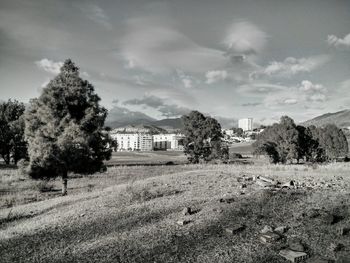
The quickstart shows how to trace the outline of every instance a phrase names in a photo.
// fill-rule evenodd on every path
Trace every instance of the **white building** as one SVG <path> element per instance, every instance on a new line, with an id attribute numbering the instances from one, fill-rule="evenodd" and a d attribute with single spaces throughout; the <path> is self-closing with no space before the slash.
<path id="1" fill-rule="evenodd" d="M 153 139 L 152 135 L 148 134 L 138 133 L 111 133 L 111 137 L 115 140 L 117 141 L 117 151 L 149 151 L 153 150 Z"/>
<path id="2" fill-rule="evenodd" d="M 229 136 L 233 136 L 234 135 L 234 131 L 231 129 L 222 129 L 222 133 L 225 134 Z"/>
<path id="3" fill-rule="evenodd" d="M 185 137 L 181 134 L 156 134 L 158 135 L 153 135 L 153 148 L 156 150 L 183 150 L 182 139 Z"/>
<path id="4" fill-rule="evenodd" d="M 240 119 L 238 122 L 238 127 L 243 129 L 243 131 L 251 131 L 253 128 L 253 118 L 243 118 L 245 119 Z"/>

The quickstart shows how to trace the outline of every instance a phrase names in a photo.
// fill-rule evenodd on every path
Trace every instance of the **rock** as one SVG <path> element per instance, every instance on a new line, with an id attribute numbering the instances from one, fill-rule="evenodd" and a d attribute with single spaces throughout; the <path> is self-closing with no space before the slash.
<path id="1" fill-rule="evenodd" d="M 273 232 L 273 230 L 271 226 L 265 225 L 264 227 L 260 232 L 263 234 L 270 232 Z"/>
<path id="2" fill-rule="evenodd" d="M 262 187 L 273 187 L 274 185 L 268 182 L 258 179 L 257 181 L 256 179 L 256 184 Z"/>
<path id="3" fill-rule="evenodd" d="M 332 225 L 337 223 L 341 221 L 343 218 L 342 216 L 331 214 L 327 214 L 324 218 L 325 223 L 329 225 Z"/>
<path id="4" fill-rule="evenodd" d="M 346 234 L 346 228 L 345 230 L 344 226 L 339 226 L 336 228 L 336 232 L 338 236 L 342 236 Z"/>
<path id="5" fill-rule="evenodd" d="M 276 232 L 280 234 L 286 233 L 285 232 L 289 229 L 285 226 L 278 226 L 280 227 L 276 227 L 274 230 L 274 232 Z"/>
<path id="6" fill-rule="evenodd" d="M 234 202 L 234 198 L 224 197 L 226 198 L 222 198 L 218 201 L 221 203 L 233 203 Z"/>
<path id="7" fill-rule="evenodd" d="M 292 179 L 292 181 L 285 183 L 280 186 L 283 188 L 291 188 L 295 186 L 295 183 Z"/>
<path id="8" fill-rule="evenodd" d="M 288 241 L 289 249 L 291 250 L 299 252 L 304 252 L 305 250 L 304 245 L 299 241 L 301 240 L 295 239 Z"/>
<path id="9" fill-rule="evenodd" d="M 280 238 L 281 240 L 281 236 L 276 233 L 272 232 L 268 232 L 268 233 L 263 234 L 260 236 L 260 240 L 264 243 L 272 243 L 279 240 Z"/>
<path id="10" fill-rule="evenodd" d="M 182 210 L 182 214 L 186 216 L 187 215 L 191 215 L 192 213 L 192 211 L 190 207 L 186 207 Z"/>
<path id="11" fill-rule="evenodd" d="M 229 227 L 225 228 L 225 232 L 229 234 L 235 234 L 244 230 L 245 229 L 245 225 L 241 224 L 236 224 L 236 225 Z"/>
<path id="12" fill-rule="evenodd" d="M 192 221 L 188 220 L 180 220 L 176 222 L 178 223 L 177 224 L 182 226 L 190 223 Z"/>
<path id="13" fill-rule="evenodd" d="M 242 184 L 241 187 L 242 189 L 247 187 L 247 185 L 246 184 Z"/>
<path id="14" fill-rule="evenodd" d="M 279 252 L 279 255 L 292 262 L 300 262 L 306 259 L 309 256 L 306 253 L 302 252 L 293 251 L 288 249 L 284 249 Z"/>
<path id="15" fill-rule="evenodd" d="M 79 217 L 84 217 L 85 215 L 85 213 L 83 213 L 79 215 L 81 216 Z"/>

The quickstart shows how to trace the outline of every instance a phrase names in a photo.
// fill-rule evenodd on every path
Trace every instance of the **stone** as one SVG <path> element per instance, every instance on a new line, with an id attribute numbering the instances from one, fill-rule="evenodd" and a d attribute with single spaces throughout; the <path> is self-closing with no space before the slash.
<path id="1" fill-rule="evenodd" d="M 260 240 L 264 243 L 272 243 L 279 240 L 282 237 L 276 233 L 272 232 L 268 232 L 268 233 L 263 234 L 260 236 Z"/>
<path id="2" fill-rule="evenodd" d="M 289 249 L 290 249 L 294 251 L 300 252 L 304 252 L 305 250 L 304 245 L 299 241 L 301 240 L 295 239 L 288 241 Z"/>
<path id="3" fill-rule="evenodd" d="M 286 233 L 285 232 L 289 229 L 285 226 L 278 226 L 280 227 L 276 227 L 274 230 L 274 232 L 276 232 L 280 234 Z"/>
<path id="4" fill-rule="evenodd" d="M 273 232 L 273 230 L 271 226 L 265 225 L 264 227 L 260 232 L 263 234 L 270 232 Z"/>
<path id="5" fill-rule="evenodd" d="M 256 184 L 262 187 L 273 187 L 274 185 L 268 182 L 258 179 L 257 181 L 256 179 Z"/>
<path id="6" fill-rule="evenodd" d="M 233 203 L 234 202 L 234 198 L 233 198 L 225 197 L 227 198 L 222 198 L 218 201 L 221 203 Z"/>
<path id="7" fill-rule="evenodd" d="M 304 261 L 309 256 L 304 252 L 299 252 L 288 249 L 284 249 L 279 252 L 279 255 L 290 261 L 295 263 Z"/>
<path id="8" fill-rule="evenodd" d="M 191 208 L 190 207 L 186 207 L 182 210 L 182 214 L 186 216 L 187 215 L 191 215 L 192 213 Z"/>
<path id="9" fill-rule="evenodd" d="M 247 185 L 246 184 L 242 184 L 241 186 L 242 190 L 243 188 L 247 188 Z"/>
<path id="10" fill-rule="evenodd" d="M 225 228 L 225 232 L 229 234 L 235 234 L 240 232 L 244 230 L 245 229 L 245 225 L 241 224 L 238 224 Z"/>
<path id="11" fill-rule="evenodd" d="M 192 221 L 188 220 L 180 220 L 176 222 L 178 223 L 177 224 L 182 226 L 190 223 Z"/>

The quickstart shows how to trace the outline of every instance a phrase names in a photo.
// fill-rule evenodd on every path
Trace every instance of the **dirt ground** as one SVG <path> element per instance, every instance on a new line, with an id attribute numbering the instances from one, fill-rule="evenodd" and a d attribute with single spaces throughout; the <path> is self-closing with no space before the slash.
<path id="1" fill-rule="evenodd" d="M 260 164 L 250 165 L 191 165 L 148 167 L 115 167 L 102 174 L 96 174 L 87 178 L 74 177 L 69 182 L 69 196 L 62 197 L 58 196 L 25 204 L 16 204 L 0 210 L 0 262 L 253 262 L 289 262 L 278 254 L 280 250 L 291 248 L 293 243 L 301 245 L 310 262 L 350 262 L 349 252 L 350 238 L 350 163 L 338 163 L 321 166 L 292 165 L 288 166 Z M 262 230 L 270 227 L 274 233 L 277 227 L 285 227 L 283 233 L 278 234 L 278 238 L 264 242 Z M 21 186 L 32 183 L 26 179 L 17 182 Z M 60 186 L 54 182 L 53 191 Z M 328 261 L 310 261 L 319 258 Z M 282 187 L 283 183 L 288 183 L 288 187 Z M 16 176 L 14 173 L 11 178 L 15 181 Z M 79 191 L 71 188 L 81 187 Z M 266 183 L 270 178 L 272 183 Z"/>

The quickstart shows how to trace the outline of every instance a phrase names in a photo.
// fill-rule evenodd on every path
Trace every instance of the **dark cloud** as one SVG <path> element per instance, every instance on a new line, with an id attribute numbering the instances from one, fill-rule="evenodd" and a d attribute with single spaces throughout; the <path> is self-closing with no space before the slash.
<path id="1" fill-rule="evenodd" d="M 251 103 L 245 103 L 241 104 L 241 106 L 246 107 L 253 107 L 258 106 L 263 104 L 259 102 L 253 102 Z"/>

